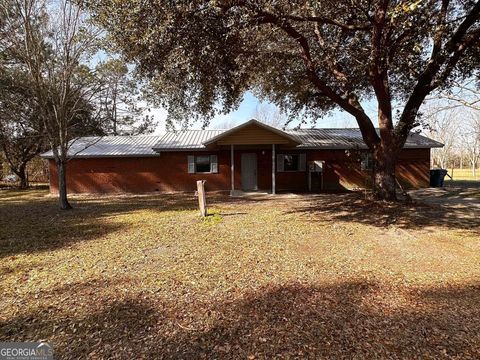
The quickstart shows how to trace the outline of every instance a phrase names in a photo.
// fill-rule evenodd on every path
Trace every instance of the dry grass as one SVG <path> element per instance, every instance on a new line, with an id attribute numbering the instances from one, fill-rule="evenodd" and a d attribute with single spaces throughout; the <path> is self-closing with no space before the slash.
<path id="1" fill-rule="evenodd" d="M 480 180 L 480 169 L 476 169 L 476 176 L 473 176 L 473 174 L 472 169 L 467 168 L 461 169 L 457 168 L 459 169 L 448 169 L 448 174 L 453 177 L 454 182 L 456 180 L 464 181 L 463 180 L 467 181 L 471 181 Z M 445 179 L 449 179 L 448 177 Z"/>
<path id="2" fill-rule="evenodd" d="M 478 168 L 474 177 L 471 169 L 463 168 L 465 169 L 448 169 L 448 176 L 445 177 L 445 186 L 450 187 L 464 187 L 462 188 L 478 187 L 480 183 L 480 170 Z"/>
<path id="3" fill-rule="evenodd" d="M 74 200 L 74 211 L 64 213 L 57 210 L 56 201 L 41 190 L 24 192 L 0 191 L 0 340 L 5 341 L 48 340 L 53 343 L 56 358 L 69 359 L 87 358 L 207 358 L 257 359 L 265 358 L 480 358 L 480 217 L 477 209 L 464 204 L 444 205 L 448 203 L 397 205 L 376 204 L 364 200 L 358 195 L 281 196 L 270 200 L 234 199 L 218 196 L 211 198 L 213 216 L 204 221 L 199 218 L 194 197 L 184 195 L 173 195 L 105 198 L 81 197 Z"/>

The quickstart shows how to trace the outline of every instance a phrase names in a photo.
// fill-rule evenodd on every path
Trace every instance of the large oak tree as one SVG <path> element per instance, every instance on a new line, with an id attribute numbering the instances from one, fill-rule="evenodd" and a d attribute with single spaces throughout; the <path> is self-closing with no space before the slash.
<path id="1" fill-rule="evenodd" d="M 219 0 L 203 1 L 134 0 L 126 2 L 111 0 L 95 0 L 87 3 L 99 22 L 108 30 L 113 40 L 129 60 L 137 63 L 142 74 L 152 79 L 160 103 L 168 108 L 170 121 L 174 119 L 188 121 L 201 115 L 208 122 L 221 103 L 223 112 L 236 108 L 245 90 L 251 90 L 296 115 L 317 118 L 335 108 L 340 108 L 355 117 L 363 137 L 375 160 L 374 182 L 376 196 L 381 199 L 395 200 L 395 166 L 399 153 L 411 131 L 418 123 L 419 108 L 428 94 L 442 87 L 448 87 L 452 80 L 472 76 L 479 68 L 480 2 L 468 0 L 418 0 L 280 1 Z M 378 131 L 361 104 L 372 97 L 378 102 Z"/>

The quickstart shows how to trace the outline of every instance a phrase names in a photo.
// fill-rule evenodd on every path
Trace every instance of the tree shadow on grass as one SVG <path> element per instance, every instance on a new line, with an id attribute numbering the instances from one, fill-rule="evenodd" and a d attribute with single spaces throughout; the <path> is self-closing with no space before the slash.
<path id="1" fill-rule="evenodd" d="M 73 210 L 63 211 L 58 208 L 57 198 L 45 196 L 40 197 L 35 192 L 33 196 L 19 197 L 15 195 L 9 197 L 7 193 L 3 193 L 0 199 L 0 258 L 21 253 L 51 250 L 64 247 L 103 236 L 129 226 L 118 221 L 112 221 L 112 217 L 118 215 L 126 215 L 145 210 L 160 214 L 165 212 L 188 211 L 196 208 L 195 198 L 191 195 L 185 194 L 169 194 L 145 196 L 101 197 L 79 197 L 72 199 Z"/>
<path id="2" fill-rule="evenodd" d="M 253 357 L 262 359 L 279 358 L 476 358 L 480 355 L 480 289 L 477 285 L 451 289 L 434 288 L 405 290 L 410 302 L 396 307 L 382 306 L 378 299 L 380 293 L 389 291 L 377 284 L 359 281 L 349 281 L 333 285 L 308 286 L 303 284 L 293 284 L 262 289 L 249 293 L 234 301 L 227 301 L 179 304 L 171 300 L 167 301 L 159 295 L 145 295 L 103 302 L 84 314 L 69 308 L 70 313 L 58 315 L 47 306 L 38 312 L 20 315 L 0 322 L 0 336 L 6 340 L 29 340 L 42 338 L 53 342 L 56 358 L 95 358 L 233 359 Z"/>
<path id="3" fill-rule="evenodd" d="M 417 229 L 427 226 L 442 227 L 450 229 L 459 229 L 480 232 L 480 212 L 476 207 L 462 206 L 456 206 L 455 202 L 450 203 L 448 197 L 437 203 L 429 203 L 421 201 L 389 203 L 369 200 L 361 193 L 329 194 L 316 196 L 297 203 L 288 213 L 294 213 L 298 214 L 305 213 L 321 217 L 326 220 L 360 223 L 382 228 L 390 225 L 394 225 L 404 229 Z"/>

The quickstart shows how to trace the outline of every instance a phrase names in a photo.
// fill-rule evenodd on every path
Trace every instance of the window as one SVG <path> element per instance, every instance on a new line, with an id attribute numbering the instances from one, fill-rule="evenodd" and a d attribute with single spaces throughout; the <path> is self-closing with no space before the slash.
<path id="1" fill-rule="evenodd" d="M 306 171 L 306 154 L 277 154 L 277 172 L 295 172 Z"/>
<path id="2" fill-rule="evenodd" d="M 210 156 L 196 156 L 195 159 L 195 173 L 207 173 L 211 172 L 211 165 Z"/>
<path id="3" fill-rule="evenodd" d="M 361 157 L 361 170 L 364 171 L 372 170 L 373 168 L 373 159 L 371 154 L 369 153 L 363 153 Z"/>
<path id="4" fill-rule="evenodd" d="M 284 155 L 284 171 L 298 171 L 299 169 L 299 155 Z"/>
<path id="5" fill-rule="evenodd" d="M 195 156 L 191 155 L 192 156 L 188 156 L 188 173 L 218 173 L 218 160 L 217 155 L 199 155 Z"/>

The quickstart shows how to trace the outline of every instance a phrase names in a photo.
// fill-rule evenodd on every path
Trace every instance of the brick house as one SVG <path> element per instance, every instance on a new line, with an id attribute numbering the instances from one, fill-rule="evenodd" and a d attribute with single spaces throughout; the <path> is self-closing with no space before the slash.
<path id="1" fill-rule="evenodd" d="M 205 179 L 207 190 L 242 191 L 264 190 L 273 192 L 284 191 L 307 192 L 338 191 L 370 187 L 370 177 L 373 165 L 367 148 L 358 129 L 315 129 L 281 130 L 253 120 L 228 130 L 192 130 L 169 132 L 161 136 L 123 136 L 87 137 L 76 140 L 70 148 L 67 176 L 67 188 L 70 193 L 134 193 L 180 191 L 193 191 L 196 187 L 196 180 Z M 401 153 L 396 171 L 399 182 L 406 187 L 425 187 L 429 186 L 430 148 L 444 146 L 438 142 L 411 132 Z M 49 161 L 50 179 L 50 191 L 56 193 L 58 188 L 56 167 L 51 151 L 41 155 Z"/>

